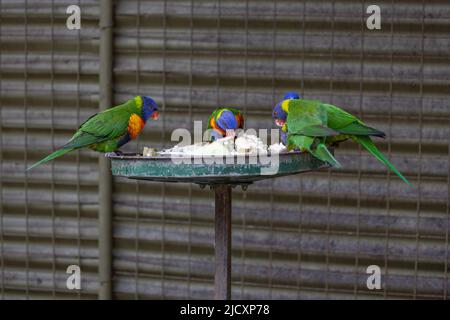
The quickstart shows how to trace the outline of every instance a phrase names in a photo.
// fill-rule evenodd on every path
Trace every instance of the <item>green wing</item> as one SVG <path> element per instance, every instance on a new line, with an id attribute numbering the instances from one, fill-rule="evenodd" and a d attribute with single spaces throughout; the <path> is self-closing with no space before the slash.
<path id="1" fill-rule="evenodd" d="M 68 142 L 63 147 L 37 162 L 28 168 L 27 171 L 39 165 L 47 162 L 74 150 L 83 147 L 89 146 L 100 143 L 120 137 L 127 132 L 129 118 L 134 113 L 140 113 L 133 98 L 125 103 L 116 107 L 103 111 L 92 116 L 81 125 L 77 131 Z"/>
<path id="2" fill-rule="evenodd" d="M 132 99 L 123 104 L 103 111 L 92 116 L 80 126 L 78 130 L 65 146 L 65 147 L 78 148 L 101 142 L 121 136 L 127 132 L 129 119 L 132 114 L 139 112 L 135 105 L 134 99 Z"/>
<path id="3" fill-rule="evenodd" d="M 367 126 L 359 119 L 355 116 L 336 106 L 329 104 L 321 104 L 321 107 L 327 112 L 328 118 L 327 126 L 343 134 L 354 135 L 363 135 L 384 137 L 385 135 L 383 132 L 371 127 Z"/>
<path id="4" fill-rule="evenodd" d="M 317 100 L 298 100 L 294 99 L 289 102 L 289 110 L 287 124 L 290 132 L 312 136 L 335 136 L 339 134 L 350 135 L 363 135 L 384 137 L 386 135 L 383 132 L 368 126 L 355 116 L 334 105 L 322 103 Z"/>
<path id="5" fill-rule="evenodd" d="M 322 108 L 319 101 L 315 100 L 293 100 L 289 102 L 289 111 L 287 119 L 287 125 L 289 133 L 311 136 L 331 136 L 336 135 L 339 133 L 327 126 L 328 118 L 326 110 Z"/>
<path id="6" fill-rule="evenodd" d="M 366 126 L 366 125 L 354 122 L 342 128 L 336 129 L 338 132 L 349 135 L 370 136 L 372 136 L 385 137 L 385 133 L 374 128 Z"/>

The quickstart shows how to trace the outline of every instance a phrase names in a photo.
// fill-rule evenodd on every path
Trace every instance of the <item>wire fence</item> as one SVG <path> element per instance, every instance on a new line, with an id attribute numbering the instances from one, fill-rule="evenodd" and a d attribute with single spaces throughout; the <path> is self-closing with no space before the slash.
<path id="1" fill-rule="evenodd" d="M 234 106 L 243 110 L 248 128 L 272 128 L 271 109 L 286 91 L 296 90 L 307 99 L 318 99 L 341 106 L 388 135 L 376 144 L 416 187 L 410 189 L 351 141 L 343 144 L 335 151 L 344 168 L 258 182 L 245 191 L 233 189 L 233 299 L 376 298 L 448 298 L 450 195 L 449 17 L 450 5 L 441 1 L 380 1 L 381 30 L 367 29 L 367 1 L 239 1 L 235 0 L 125 1 L 114 1 L 112 92 L 115 105 L 137 94 L 153 96 L 162 109 L 159 121 L 150 123 L 137 141 L 128 144 L 122 151 L 141 152 L 144 146 L 162 148 L 176 144 L 169 139 L 174 128 L 193 128 L 193 120 L 205 120 L 216 106 Z M 27 172 L 23 168 L 64 143 L 83 120 L 98 111 L 101 32 L 98 25 L 101 13 L 98 1 L 0 1 L 0 297 L 5 298 L 96 298 L 98 293 L 99 237 L 98 155 L 84 149 Z M 112 270 L 113 298 L 160 299 L 213 297 L 213 198 L 211 192 L 188 184 L 166 184 L 113 178 L 113 231 Z M 66 29 L 67 7 L 77 3 L 81 10 L 81 30 Z M 66 287 L 68 265 L 81 267 L 81 290 L 71 290 Z M 371 290 L 366 285 L 370 265 L 381 267 L 382 288 Z"/>

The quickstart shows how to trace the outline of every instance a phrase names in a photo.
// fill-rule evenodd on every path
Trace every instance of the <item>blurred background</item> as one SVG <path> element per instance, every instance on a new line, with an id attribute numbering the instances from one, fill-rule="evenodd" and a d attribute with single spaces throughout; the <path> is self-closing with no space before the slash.
<path id="1" fill-rule="evenodd" d="M 283 0 L 179 0 L 157 1 L 115 0 L 113 10 L 113 100 L 116 105 L 138 94 L 153 96 L 163 110 L 159 121 L 149 123 L 138 140 L 126 146 L 124 151 L 141 152 L 144 146 L 160 148 L 171 146 L 170 135 L 175 128 L 192 128 L 193 120 L 205 120 L 216 106 L 239 106 L 245 114 L 247 128 L 272 128 L 271 109 L 287 90 L 297 90 L 306 98 L 315 98 L 341 106 L 388 134 L 385 140 L 376 140 L 379 147 L 416 187 L 410 188 L 373 158 L 349 141 L 335 151 L 344 168 L 257 182 L 246 191 L 233 189 L 233 256 L 232 297 L 236 299 L 318 299 L 449 298 L 450 161 L 450 3 L 445 0 L 376 1 L 338 0 L 305 1 Z M 27 173 L 24 168 L 63 144 L 86 118 L 99 110 L 100 33 L 99 20 L 103 13 L 97 0 L 0 0 L 0 299 L 97 298 L 99 289 L 98 212 L 99 154 L 87 150 L 71 153 Z M 116 299 L 210 299 L 213 291 L 214 253 L 214 215 L 213 192 L 195 185 L 140 182 L 117 178 L 113 179 L 113 204 L 112 297 Z M 66 289 L 67 266 L 73 264 L 81 266 L 81 290 Z M 366 8 L 373 3 L 381 7 L 381 30 L 368 30 Z M 67 6 L 75 4 L 81 7 L 81 30 L 67 30 Z M 381 267 L 382 288 L 370 291 L 366 285 L 368 265 Z"/>

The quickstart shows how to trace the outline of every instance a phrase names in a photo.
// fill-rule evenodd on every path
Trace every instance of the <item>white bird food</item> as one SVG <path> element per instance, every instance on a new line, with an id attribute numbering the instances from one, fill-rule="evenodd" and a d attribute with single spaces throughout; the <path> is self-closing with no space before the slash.
<path id="1" fill-rule="evenodd" d="M 171 148 L 160 151 L 158 155 L 175 155 L 180 156 L 184 155 L 189 156 L 216 156 L 239 155 L 269 153 L 280 153 L 288 151 L 282 143 L 278 143 L 268 146 L 259 138 L 257 136 L 243 133 L 239 135 L 236 139 L 231 136 L 222 138 L 210 143 L 211 142 L 206 142 L 183 146 L 177 145 Z"/>

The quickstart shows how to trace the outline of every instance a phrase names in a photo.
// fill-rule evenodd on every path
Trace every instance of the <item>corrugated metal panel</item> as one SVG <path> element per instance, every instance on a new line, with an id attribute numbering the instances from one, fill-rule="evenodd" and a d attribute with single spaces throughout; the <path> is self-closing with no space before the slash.
<path id="1" fill-rule="evenodd" d="M 137 144 L 128 146 L 132 151 L 147 146 L 169 145 L 171 130 L 181 127 L 190 128 L 192 119 L 206 119 L 209 112 L 218 105 L 236 105 L 245 110 L 248 127 L 264 128 L 271 126 L 270 113 L 272 104 L 287 90 L 298 89 L 307 97 L 333 102 L 361 116 L 370 124 L 387 132 L 389 138 L 378 143 L 397 166 L 418 188 L 411 190 L 369 156 L 350 143 L 342 145 L 336 152 L 345 169 L 314 173 L 257 183 L 244 192 L 234 189 L 233 223 L 233 298 L 310 298 L 423 297 L 448 298 L 448 214 L 449 77 L 449 29 L 450 5 L 443 1 L 427 1 L 423 14 L 422 1 L 414 1 L 393 5 L 390 0 L 376 2 L 382 9 L 382 31 L 365 30 L 365 3 L 354 1 L 117 1 L 115 23 L 115 99 L 120 101 L 135 93 L 152 95 L 163 104 L 162 121 L 150 125 Z M 210 191 L 180 184 L 139 183 L 115 179 L 115 293 L 118 298 L 208 298 L 212 296 L 213 264 L 213 195 Z M 378 264 L 384 273 L 385 288 L 377 292 L 366 289 L 366 266 Z M 425 14 L 423 32 L 421 21 Z"/>
<path id="2" fill-rule="evenodd" d="M 24 159 L 30 164 L 64 142 L 78 126 L 81 120 L 96 111 L 98 103 L 98 6 L 96 1 L 83 1 L 82 32 L 71 31 L 66 28 L 66 9 L 74 1 L 20 1 L 0 0 L 0 96 L 1 159 L 0 192 L 0 257 L 1 261 L 0 282 L 0 298 L 95 298 L 97 293 L 98 234 L 97 229 L 97 157 L 89 152 L 81 152 L 56 161 L 51 165 L 26 173 Z M 73 264 L 80 265 L 82 273 L 81 292 L 66 289 L 66 268 Z"/>
<path id="3" fill-rule="evenodd" d="M 332 102 L 362 116 L 368 123 L 387 132 L 389 138 L 377 144 L 418 188 L 410 189 L 352 143 L 345 143 L 335 152 L 345 168 L 255 183 L 247 191 L 233 190 L 233 298 L 448 298 L 449 228 L 450 60 L 449 1 L 376 2 L 382 9 L 382 31 L 364 29 L 367 4 L 359 1 L 209 1 L 120 1 L 115 1 L 114 76 L 115 102 L 120 102 L 136 94 L 150 94 L 163 106 L 161 121 L 151 123 L 139 140 L 128 145 L 126 150 L 139 151 L 144 146 L 169 146 L 172 129 L 192 126 L 192 119 L 205 119 L 216 105 L 239 105 L 246 114 L 248 127 L 265 128 L 271 125 L 270 108 L 285 90 L 299 90 L 307 97 Z M 87 150 L 65 157 L 24 175 L 24 158 L 30 163 L 65 141 L 80 122 L 98 109 L 98 3 L 92 0 L 81 0 L 82 28 L 80 33 L 65 29 L 65 10 L 72 1 L 50 1 L 24 1 L 0 0 L 0 20 L 0 143 L 0 296 L 7 298 L 78 297 L 65 289 L 66 265 L 81 263 L 83 274 L 81 298 L 94 298 L 97 291 L 97 230 L 98 190 L 97 155 Z M 114 179 L 114 298 L 211 298 L 213 288 L 213 192 L 189 185 L 146 183 Z M 368 291 L 365 268 L 373 263 L 382 267 L 384 285 L 381 291 Z"/>

